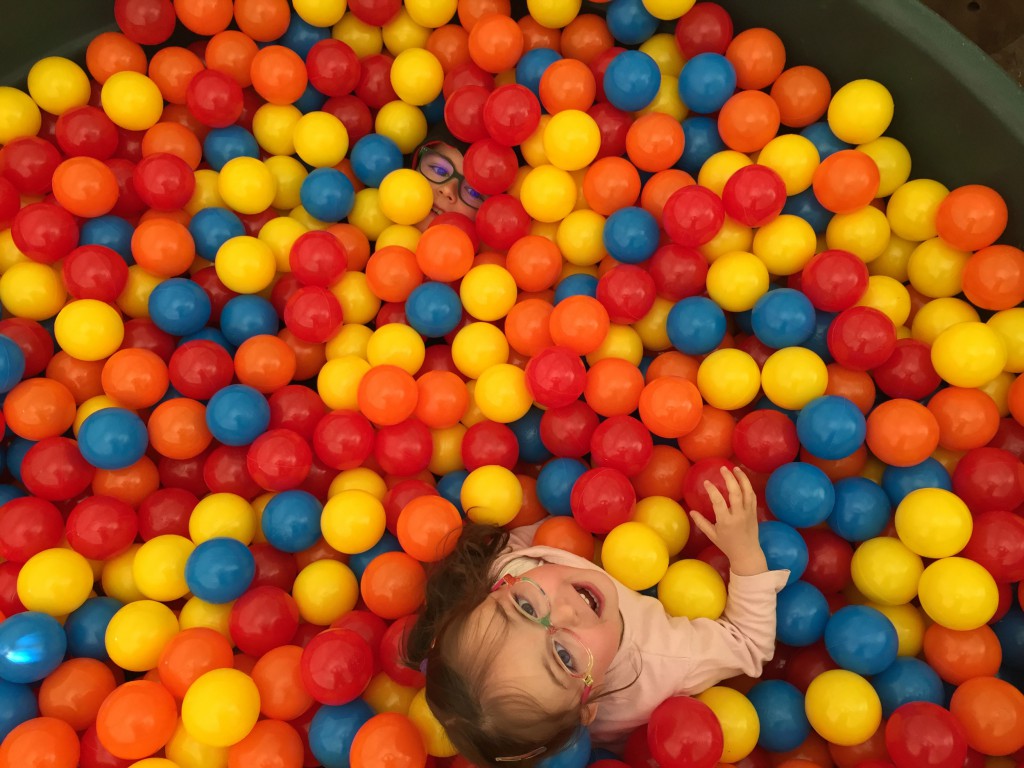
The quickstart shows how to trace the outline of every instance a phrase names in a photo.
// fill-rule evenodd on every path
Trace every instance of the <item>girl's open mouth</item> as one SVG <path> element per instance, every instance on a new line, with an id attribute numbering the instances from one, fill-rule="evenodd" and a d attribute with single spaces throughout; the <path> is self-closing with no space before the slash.
<path id="1" fill-rule="evenodd" d="M 574 588 L 581 598 L 600 619 L 604 605 L 604 600 L 603 596 L 599 590 L 591 585 L 587 584 L 573 584 Z"/>

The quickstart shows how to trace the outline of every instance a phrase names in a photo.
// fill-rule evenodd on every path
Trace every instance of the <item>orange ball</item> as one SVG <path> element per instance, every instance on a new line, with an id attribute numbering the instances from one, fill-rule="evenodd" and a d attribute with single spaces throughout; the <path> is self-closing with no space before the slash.
<path id="1" fill-rule="evenodd" d="M 521 17 L 517 22 L 524 35 L 524 52 L 539 48 L 545 48 L 557 51 L 561 49 L 562 30 L 544 27 L 531 16 Z"/>
<path id="2" fill-rule="evenodd" d="M 424 373 L 416 382 L 418 394 L 414 415 L 431 429 L 443 429 L 456 425 L 465 414 L 469 404 L 469 395 L 464 381 L 456 374 L 450 371 L 435 370 Z"/>
<path id="3" fill-rule="evenodd" d="M 263 720 L 256 723 L 252 730 L 240 741 L 229 748 L 227 754 L 227 768 L 303 768 L 304 750 L 302 738 L 294 726 L 288 723 L 277 720 Z"/>
<path id="4" fill-rule="evenodd" d="M 427 41 L 426 47 L 438 60 L 446 74 L 454 68 L 466 63 L 470 60 L 468 46 L 468 31 L 461 26 L 454 24 L 447 24 L 432 31 Z"/>
<path id="5" fill-rule="evenodd" d="M 147 456 L 143 456 L 135 463 L 125 468 L 110 470 L 97 470 L 93 477 L 91 487 L 94 494 L 114 497 L 136 508 L 160 487 L 159 471 L 153 461 Z"/>
<path id="6" fill-rule="evenodd" d="M 869 373 L 846 368 L 836 363 L 832 363 L 827 365 L 827 373 L 828 377 L 825 394 L 843 397 L 848 399 L 856 405 L 863 415 L 867 415 L 874 405 L 876 394 L 876 388 L 874 382 Z"/>
<path id="7" fill-rule="evenodd" d="M 0 768 L 34 768 L 38 766 L 48 768 L 75 768 L 79 765 L 80 751 L 79 738 L 71 726 L 59 719 L 48 717 L 36 717 L 21 723 L 11 730 L 0 745 Z"/>
<path id="8" fill-rule="evenodd" d="M 423 274 L 418 267 L 415 253 L 402 246 L 390 245 L 376 251 L 369 259 L 366 265 L 365 272 L 369 288 L 381 301 L 394 302 L 404 302 L 415 288 L 423 282 Z"/>
<path id="9" fill-rule="evenodd" d="M 640 419 L 651 432 L 661 437 L 672 438 L 680 438 L 692 432 L 702 420 L 703 403 L 699 390 L 691 381 L 681 377 L 663 376 L 653 380 L 644 387 L 639 400 L 639 411 Z"/>
<path id="10" fill-rule="evenodd" d="M 226 74 L 245 89 L 252 84 L 251 71 L 252 61 L 259 49 L 257 43 L 250 37 L 242 32 L 234 30 L 225 30 L 215 35 L 208 41 L 205 52 L 205 61 L 207 68 Z"/>
<path id="11" fill-rule="evenodd" d="M 196 257 L 195 243 L 187 227 L 181 223 L 161 216 L 146 220 L 139 224 L 132 237 L 131 244 L 132 253 L 138 265 L 150 273 L 162 277 L 173 277 L 184 274 L 192 264 Z"/>
<path id="12" fill-rule="evenodd" d="M 860 475 L 866 465 L 868 456 L 866 448 L 862 445 L 851 454 L 841 459 L 833 460 L 822 459 L 811 454 L 804 449 L 801 450 L 800 461 L 811 464 L 821 469 L 832 482 L 836 482 L 841 479 Z"/>
<path id="13" fill-rule="evenodd" d="M 120 686 L 107 697 L 99 709 L 96 724 L 99 741 L 114 756 L 127 760 L 138 760 L 152 755 L 165 746 L 175 731 L 178 719 L 177 705 L 171 693 L 160 683 L 144 680 L 136 680 Z"/>
<path id="14" fill-rule="evenodd" d="M 584 397 L 588 405 L 601 416 L 628 415 L 638 408 L 641 394 L 644 388 L 643 376 L 638 368 L 622 358 L 605 358 L 598 361 L 588 370 L 584 393 Z"/>
<path id="15" fill-rule="evenodd" d="M 627 154 L 634 165 L 642 171 L 653 172 L 665 171 L 672 167 L 682 155 L 684 146 L 684 136 L 681 123 L 667 114 L 655 112 L 639 117 L 628 129 L 626 140 Z"/>
<path id="16" fill-rule="evenodd" d="M 682 498 L 684 485 L 683 480 L 691 464 L 682 451 L 671 446 L 656 444 L 653 448 L 651 459 L 641 472 L 631 478 L 631 482 L 639 499 L 653 496 L 664 496 L 675 499 Z"/>
<path id="17" fill-rule="evenodd" d="M 933 453 L 939 444 L 939 425 L 934 414 L 926 407 L 918 402 L 906 399 L 893 399 L 877 406 L 868 416 L 866 440 L 867 446 L 875 456 L 885 464 L 902 467 L 915 465 L 923 461 Z"/>
<path id="18" fill-rule="evenodd" d="M 460 24 L 467 32 L 471 31 L 479 19 L 488 14 L 498 14 L 506 16 L 511 16 L 511 8 L 509 0 L 459 0 L 457 7 L 457 16 Z"/>
<path id="19" fill-rule="evenodd" d="M 1024 251 L 1010 245 L 991 245 L 975 252 L 967 261 L 962 271 L 962 287 L 965 297 L 978 308 L 999 311 L 1016 307 L 1024 302 Z"/>
<path id="20" fill-rule="evenodd" d="M 342 245 L 347 256 L 349 270 L 360 271 L 367 265 L 370 254 L 370 245 L 367 236 L 358 228 L 353 225 L 345 223 L 339 223 L 329 227 L 327 231 L 334 235 Z M 431 227 L 430 231 L 437 229 L 439 227 Z"/>
<path id="21" fill-rule="evenodd" d="M 975 251 L 991 245 L 1001 236 L 1007 226 L 1008 212 L 1006 202 L 1000 194 L 988 186 L 973 184 L 954 189 L 941 202 L 936 213 L 936 228 L 938 235 L 955 248 L 965 251 Z"/>
<path id="22" fill-rule="evenodd" d="M 1011 416 L 1020 424 L 1024 425 L 1024 373 L 1017 376 L 1011 385 L 1008 392 L 1008 406 Z"/>
<path id="23" fill-rule="evenodd" d="M 46 368 L 46 377 L 62 384 L 71 392 L 77 405 L 81 404 L 90 398 L 103 394 L 103 388 L 101 382 L 101 374 L 106 361 L 80 361 L 63 351 L 58 351 L 49 361 Z"/>
<path id="24" fill-rule="evenodd" d="M 541 291 L 553 286 L 560 276 L 563 263 L 562 255 L 557 245 L 547 238 L 535 235 L 528 235 L 515 242 L 509 250 L 505 262 L 505 267 L 515 280 L 521 290 L 530 292 Z"/>
<path id="25" fill-rule="evenodd" d="M 953 630 L 936 623 L 928 627 L 923 637 L 923 650 L 925 659 L 944 681 L 954 685 L 958 685 L 974 677 L 995 676 L 1002 662 L 1002 649 L 998 638 L 990 626 L 984 625 L 972 630 Z"/>
<path id="26" fill-rule="evenodd" d="M 126 408 L 136 410 L 153 406 L 166 394 L 169 384 L 169 376 L 167 366 L 163 359 L 150 350 L 138 348 L 126 348 L 114 353 L 103 365 L 101 380 L 103 392 Z"/>
<path id="27" fill-rule="evenodd" d="M 510 530 L 519 527 L 534 524 L 544 519 L 548 515 L 547 511 L 540 502 L 536 490 L 536 480 L 534 476 L 523 474 L 517 474 L 516 476 L 523 490 L 523 501 L 519 511 L 513 519 L 505 527 Z"/>
<path id="28" fill-rule="evenodd" d="M 595 298 L 584 295 L 575 295 L 564 299 L 555 306 L 550 317 L 550 331 L 552 339 L 556 345 L 567 347 L 580 355 L 586 355 L 600 347 L 608 333 L 610 321 L 606 308 Z"/>
<path id="29" fill-rule="evenodd" d="M 289 328 L 284 328 L 276 335 L 290 347 L 295 356 L 296 366 L 294 381 L 305 381 L 315 377 L 326 362 L 326 345 L 322 343 L 304 341 L 295 336 Z"/>
<path id="30" fill-rule="evenodd" d="M 877 194 L 880 181 L 880 172 L 874 160 L 865 153 L 852 149 L 838 151 L 825 159 L 814 172 L 813 179 L 814 194 L 823 207 L 835 213 L 844 214 L 856 211 L 871 203 Z"/>
<path id="31" fill-rule="evenodd" d="M 307 711 L 314 701 L 303 685 L 301 673 L 302 648 L 294 645 L 284 645 L 270 650 L 257 661 L 251 671 L 251 676 L 259 691 L 261 714 L 268 718 L 279 720 L 294 720 Z"/>
<path id="32" fill-rule="evenodd" d="M 658 355 L 647 368 L 646 381 L 651 382 L 660 377 L 669 376 L 682 378 L 696 385 L 700 360 L 677 351 L 666 351 Z"/>
<path id="33" fill-rule="evenodd" d="M 193 682 L 205 673 L 215 669 L 231 668 L 233 664 L 233 652 L 231 642 L 217 631 L 204 627 L 193 627 L 181 631 L 166 644 L 159 657 L 158 668 L 161 682 L 174 697 L 181 700 Z"/>
<path id="34" fill-rule="evenodd" d="M 609 216 L 617 210 L 634 205 L 640 196 L 641 188 L 641 180 L 635 165 L 624 158 L 618 157 L 606 157 L 597 160 L 585 171 L 582 188 L 585 199 L 592 210 L 604 216 Z"/>
<path id="35" fill-rule="evenodd" d="M 287 0 L 235 0 L 234 7 L 234 18 L 240 30 L 255 41 L 260 42 L 268 42 L 279 39 L 287 31 L 291 18 L 291 8 Z"/>
<path id="36" fill-rule="evenodd" d="M 706 405 L 702 409 L 701 417 L 694 429 L 677 440 L 680 448 L 688 459 L 693 462 L 708 458 L 729 458 L 732 454 L 732 435 L 735 425 L 735 420 L 729 412 Z"/>
<path id="37" fill-rule="evenodd" d="M 831 87 L 827 77 L 821 70 L 811 66 L 801 65 L 785 70 L 772 85 L 770 94 L 779 107 L 781 124 L 793 128 L 803 128 L 815 122 L 825 115 L 832 95 Z"/>
<path id="38" fill-rule="evenodd" d="M 102 703 L 117 685 L 114 675 L 110 668 L 102 662 L 91 658 L 74 658 L 66 661 L 43 680 L 38 693 L 40 715 L 64 721 L 76 731 L 83 731 L 93 724 Z"/>
<path id="39" fill-rule="evenodd" d="M 463 526 L 463 522 L 459 512 L 452 503 L 440 496 L 424 495 L 415 498 L 408 502 L 400 512 L 397 523 L 397 538 L 404 551 L 421 562 L 436 562 L 448 556 L 454 550 Z"/>
<path id="40" fill-rule="evenodd" d="M 595 552 L 595 541 L 593 535 L 581 527 L 572 516 L 553 516 L 544 521 L 535 531 L 532 546 L 548 546 L 566 551 L 588 560 L 593 560 Z"/>
<path id="41" fill-rule="evenodd" d="M 578 60 L 589 66 L 595 58 L 616 44 L 604 18 L 596 14 L 580 14 L 567 25 L 562 32 L 561 39 L 561 51 L 564 57 Z"/>
<path id="42" fill-rule="evenodd" d="M 686 172 L 678 169 L 668 169 L 656 173 L 644 184 L 640 199 L 641 207 L 653 215 L 660 224 L 662 220 L 664 206 L 669 197 L 679 189 L 696 183 L 692 176 Z"/>
<path id="43" fill-rule="evenodd" d="M 102 85 L 113 74 L 124 71 L 132 71 L 144 75 L 147 71 L 147 58 L 142 46 L 134 42 L 120 32 L 104 32 L 93 38 L 88 45 L 86 53 L 86 66 L 92 78 Z"/>
<path id="44" fill-rule="evenodd" d="M 270 45 L 259 50 L 254 57 L 251 66 L 252 85 L 258 94 L 269 103 L 280 105 L 290 105 L 297 101 L 304 93 L 308 83 L 307 71 L 303 59 L 296 53 L 283 45 Z"/>
<path id="45" fill-rule="evenodd" d="M 970 678 L 962 683 L 952 695 L 949 708 L 966 732 L 969 746 L 985 755 L 998 756 L 1009 755 L 1024 747 L 1024 694 L 1010 683 L 992 676 Z"/>
<path id="46" fill-rule="evenodd" d="M 159 88 L 166 102 L 185 105 L 187 88 L 193 77 L 204 69 L 203 63 L 198 56 L 189 49 L 175 46 L 162 47 L 155 52 L 150 61 L 148 75 Z"/>
<path id="47" fill-rule="evenodd" d="M 204 404 L 188 398 L 176 398 L 159 404 L 152 412 L 148 421 L 148 427 L 150 443 L 155 451 L 166 458 L 180 460 L 191 459 L 202 453 L 211 444 L 212 436 L 207 426 L 205 417 L 206 409 Z"/>
<path id="48" fill-rule="evenodd" d="M 72 426 L 76 415 L 76 405 L 74 397 L 69 389 L 58 381 L 42 378 L 31 378 L 18 383 L 7 395 L 3 404 L 3 413 L 8 426 L 18 436 L 31 441 L 38 441 L 47 437 L 60 436 Z"/>
<path id="49" fill-rule="evenodd" d="M 463 277 L 473 267 L 474 248 L 469 236 L 462 230 L 452 225 L 439 225 L 428 228 L 419 239 L 416 249 L 416 260 L 422 273 L 431 280 L 442 282 L 452 282 Z"/>
<path id="50" fill-rule="evenodd" d="M 590 68 L 584 62 L 571 58 L 564 58 L 554 62 L 546 68 L 540 80 L 539 89 L 540 100 L 545 110 L 550 114 L 570 109 L 586 111 L 593 105 L 596 95 L 596 79 Z"/>
<path id="51" fill-rule="evenodd" d="M 250 386 L 265 394 L 274 392 L 290 383 L 295 375 L 297 364 L 295 352 L 284 340 L 272 335 L 257 335 L 245 340 L 237 349 L 234 360 L 236 374 L 240 383 Z"/>
<path id="52" fill-rule="evenodd" d="M 506 15 L 495 13 L 489 13 L 478 18 L 469 33 L 468 48 L 470 57 L 480 68 L 492 73 L 498 73 L 514 67 L 523 53 L 524 45 L 524 33 L 515 20 Z"/>
<path id="53" fill-rule="evenodd" d="M 947 450 L 958 451 L 965 451 L 984 446 L 994 437 L 999 428 L 1000 420 L 999 408 L 991 397 L 981 390 L 957 387 L 950 387 L 939 391 L 929 400 L 927 408 L 935 417 L 939 427 L 939 445 Z"/>
<path id="54" fill-rule="evenodd" d="M 359 409 L 368 419 L 377 424 L 383 426 L 398 424 L 411 416 L 416 408 L 419 391 L 415 380 L 408 372 L 394 365 L 379 365 L 372 368 L 364 375 L 359 384 L 357 398 Z"/>
<path id="55" fill-rule="evenodd" d="M 767 94 L 758 90 L 739 91 L 729 98 L 720 111 L 718 121 L 719 132 L 722 139 L 729 148 L 740 152 L 749 153 L 761 150 L 778 132 L 780 124 L 780 110 L 775 101 Z"/>
<path id="56" fill-rule="evenodd" d="M 234 9 L 231 0 L 174 0 L 174 8 L 178 18 L 185 27 L 191 31 L 203 36 L 212 36 L 225 31 L 233 19 Z"/>
<path id="57" fill-rule="evenodd" d="M 360 728 L 352 742 L 350 753 L 350 764 L 352 768 L 414 768 L 425 764 L 427 757 L 423 739 L 417 726 L 404 714 L 393 712 L 384 712 L 374 716 Z"/>
<path id="58" fill-rule="evenodd" d="M 751 28 L 737 34 L 728 45 L 725 55 L 736 71 L 737 87 L 744 90 L 761 90 L 771 85 L 781 74 L 785 65 L 786 55 L 784 44 L 776 33 L 766 28 Z"/>
<path id="59" fill-rule="evenodd" d="M 530 298 L 519 301 L 509 312 L 504 321 L 504 332 L 511 348 L 523 356 L 531 357 L 543 349 L 554 345 L 550 329 L 550 320 L 554 309 L 550 302 L 539 298 Z"/>
<path id="60" fill-rule="evenodd" d="M 360 583 L 360 593 L 366 605 L 373 613 L 387 620 L 393 620 L 415 612 L 421 605 L 425 597 L 426 576 L 422 565 L 405 552 L 386 552 L 373 559 L 366 568 Z"/>
<path id="61" fill-rule="evenodd" d="M 144 157 L 155 154 L 164 153 L 176 155 L 186 161 L 193 170 L 197 169 L 202 159 L 202 145 L 195 133 L 186 126 L 176 122 L 160 122 L 148 130 L 143 137 L 142 144 L 142 153 Z"/>
<path id="62" fill-rule="evenodd" d="M 119 191 L 116 177 L 106 164 L 94 158 L 82 156 L 65 159 L 54 171 L 52 179 L 53 193 L 60 205 L 72 214 L 85 218 L 93 218 L 105 215 L 111 211 L 117 202 Z"/>

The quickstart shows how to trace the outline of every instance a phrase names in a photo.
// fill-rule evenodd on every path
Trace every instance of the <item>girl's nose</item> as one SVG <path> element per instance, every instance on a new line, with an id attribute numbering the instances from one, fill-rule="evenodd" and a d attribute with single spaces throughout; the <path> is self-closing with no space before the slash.
<path id="1" fill-rule="evenodd" d="M 440 194 L 451 203 L 455 203 L 459 183 L 458 180 L 454 178 L 439 187 Z"/>
<path id="2" fill-rule="evenodd" d="M 578 625 L 580 621 L 581 609 L 587 607 L 574 589 L 570 588 L 566 592 L 562 592 L 552 602 L 551 624 L 556 627 L 572 628 Z"/>

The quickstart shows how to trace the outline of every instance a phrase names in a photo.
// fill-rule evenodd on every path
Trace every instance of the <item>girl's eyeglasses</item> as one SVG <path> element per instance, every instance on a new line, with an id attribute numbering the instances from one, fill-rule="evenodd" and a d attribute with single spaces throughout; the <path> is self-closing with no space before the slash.
<path id="1" fill-rule="evenodd" d="M 414 160 L 414 165 L 417 171 L 431 183 L 437 186 L 444 185 L 454 179 L 458 181 L 459 196 L 463 203 L 474 209 L 479 209 L 487 198 L 469 185 L 464 175 L 457 172 L 452 161 L 433 148 L 444 142 L 430 142 L 421 147 Z"/>

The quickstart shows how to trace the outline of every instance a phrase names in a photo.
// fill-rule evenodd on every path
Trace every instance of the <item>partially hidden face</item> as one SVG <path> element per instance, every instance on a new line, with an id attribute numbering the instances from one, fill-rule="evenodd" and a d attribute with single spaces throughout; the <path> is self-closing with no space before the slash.
<path id="1" fill-rule="evenodd" d="M 431 183 L 434 199 L 431 211 L 426 218 L 416 226 L 423 232 L 437 216 L 449 212 L 461 213 L 473 221 L 486 197 L 471 187 L 467 182 L 464 175 L 464 155 L 456 148 L 444 142 L 433 142 L 423 146 L 418 155 L 416 169 Z"/>

